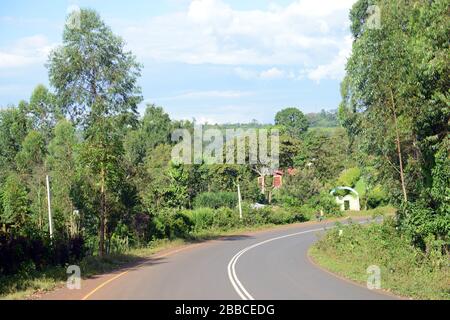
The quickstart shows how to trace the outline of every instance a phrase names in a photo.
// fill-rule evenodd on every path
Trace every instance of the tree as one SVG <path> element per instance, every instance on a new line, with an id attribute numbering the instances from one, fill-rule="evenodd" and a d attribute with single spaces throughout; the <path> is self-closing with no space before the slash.
<path id="1" fill-rule="evenodd" d="M 450 117 L 448 84 L 450 72 L 448 34 L 450 23 L 448 19 L 448 0 L 424 1 L 395 1 L 381 0 L 375 1 L 382 13 L 382 23 L 380 28 L 367 28 L 364 24 L 368 17 L 366 10 L 371 1 L 360 0 L 354 6 L 350 15 L 354 40 L 352 54 L 347 65 L 347 74 L 342 86 L 343 101 L 339 110 L 339 118 L 365 157 L 364 162 L 378 171 L 376 177 L 381 181 L 371 181 L 374 185 L 379 182 L 387 186 L 391 197 L 402 203 L 399 222 L 412 236 L 414 243 L 422 247 L 430 234 L 441 237 L 448 232 L 442 223 L 447 217 L 441 208 L 446 206 L 445 198 L 436 196 L 436 186 L 445 181 L 445 173 L 440 169 L 444 159 L 448 157 L 448 147 L 443 147 L 448 139 L 448 133 Z M 438 187 L 441 193 L 446 191 Z"/>
<path id="2" fill-rule="evenodd" d="M 52 134 L 53 129 L 56 124 L 57 120 L 60 116 L 55 103 L 55 96 L 49 92 L 45 86 L 40 84 L 34 90 L 31 96 L 29 104 L 27 106 L 27 114 L 31 121 L 31 125 L 33 129 L 38 131 L 42 134 L 47 144 L 50 141 Z"/>
<path id="3" fill-rule="evenodd" d="M 47 209 L 46 205 L 45 178 L 47 171 L 45 167 L 46 147 L 44 138 L 40 132 L 31 129 L 23 141 L 21 148 L 15 159 L 18 170 L 29 191 L 28 195 L 30 202 L 31 220 L 40 230 L 44 230 L 46 224 L 45 213 Z"/>
<path id="4" fill-rule="evenodd" d="M 50 84 L 54 87 L 60 108 L 64 115 L 68 115 L 78 124 L 89 126 L 100 118 L 107 116 L 120 115 L 121 121 L 129 116 L 136 118 L 137 106 L 142 100 L 137 82 L 141 67 L 130 52 L 124 51 L 124 41 L 119 37 L 113 34 L 111 30 L 101 19 L 95 11 L 88 9 L 82 9 L 79 14 L 80 22 L 80 28 L 73 28 L 66 25 L 63 35 L 63 44 L 51 53 L 48 64 Z"/>
<path id="5" fill-rule="evenodd" d="M 278 112 L 275 117 L 275 124 L 281 127 L 282 132 L 286 133 L 288 135 L 293 138 L 298 138 L 305 132 L 306 132 L 309 126 L 309 121 L 301 111 L 296 108 L 287 108 Z"/>
<path id="6" fill-rule="evenodd" d="M 0 223 L 4 224 L 8 230 L 11 228 L 17 231 L 26 224 L 29 217 L 29 203 L 27 197 L 27 191 L 25 187 L 17 174 L 11 173 L 6 179 L 5 183 L 0 190 L 0 200 L 2 209 L 0 212 Z"/>
<path id="7" fill-rule="evenodd" d="M 49 70 L 50 82 L 55 89 L 59 105 L 63 114 L 68 115 L 78 124 L 85 128 L 85 140 L 82 147 L 83 151 L 83 160 L 97 179 L 96 184 L 99 195 L 100 204 L 99 223 L 99 254 L 103 255 L 105 251 L 105 237 L 109 206 L 108 202 L 115 199 L 114 194 L 118 192 L 116 183 L 120 183 L 121 169 L 120 165 L 123 154 L 122 138 L 124 126 L 136 124 L 137 105 L 142 99 L 137 82 L 141 67 L 130 52 L 124 51 L 124 43 L 121 38 L 113 34 L 94 10 L 82 9 L 79 14 L 80 22 L 80 28 L 66 27 L 63 34 L 63 44 L 51 53 L 48 66 Z"/>
<path id="8" fill-rule="evenodd" d="M 23 140 L 27 134 L 29 127 L 27 118 L 23 109 L 26 103 L 22 102 L 19 108 L 10 107 L 5 109 L 0 110 L 0 181 L 4 180 L 3 173 L 7 172 L 10 169 L 15 169 L 15 158 L 20 149 Z"/>
<path id="9" fill-rule="evenodd" d="M 48 149 L 48 155 L 46 160 L 51 180 L 53 214 L 54 220 L 60 224 L 64 229 L 68 235 L 73 236 L 78 233 L 77 217 L 75 217 L 73 213 L 75 206 L 73 198 L 74 194 L 73 190 L 77 183 L 77 173 L 75 159 L 78 146 L 78 141 L 74 127 L 68 120 L 60 120 L 56 126 L 54 132 L 54 137 L 50 142 Z"/>
<path id="10" fill-rule="evenodd" d="M 317 129 L 309 131 L 301 142 L 298 154 L 294 159 L 295 167 L 302 169 L 307 168 L 313 171 L 318 179 L 323 183 L 333 181 L 343 169 L 352 164 L 353 161 L 351 153 L 348 152 L 348 141 L 344 129 L 337 128 L 332 131 L 326 131 Z"/>
<path id="11" fill-rule="evenodd" d="M 145 113 L 136 130 L 129 130 L 125 138 L 124 145 L 127 158 L 134 165 L 138 165 L 142 163 L 146 155 L 157 146 L 161 144 L 166 144 L 170 143 L 170 138 L 173 125 L 169 116 L 161 107 L 157 107 L 154 105 L 147 105 Z"/>

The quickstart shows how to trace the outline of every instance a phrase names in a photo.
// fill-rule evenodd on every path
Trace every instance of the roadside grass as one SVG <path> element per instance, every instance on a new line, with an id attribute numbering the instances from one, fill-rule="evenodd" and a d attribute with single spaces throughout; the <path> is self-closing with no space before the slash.
<path id="1" fill-rule="evenodd" d="M 230 229 L 220 228 L 210 228 L 191 233 L 188 239 L 174 239 L 170 240 L 166 239 L 152 241 L 148 246 L 140 248 L 133 248 L 121 253 L 115 253 L 107 255 L 103 257 L 95 256 L 88 256 L 82 259 L 78 264 L 82 271 L 83 278 L 88 278 L 92 276 L 113 271 L 132 263 L 164 250 L 180 246 L 184 244 L 193 243 L 209 240 L 216 239 L 220 237 L 234 235 L 245 232 L 249 232 L 260 231 L 279 226 L 275 224 L 260 224 L 255 226 L 235 227 Z M 56 267 L 49 267 L 42 271 L 37 271 L 32 268 L 24 268 L 23 272 L 10 276 L 0 276 L 0 299 L 23 299 L 32 298 L 36 295 L 53 290 L 58 287 L 63 285 L 67 279 L 66 267 L 58 266 Z M 370 209 L 369 211 L 353 212 L 347 212 L 342 216 L 333 216 L 325 217 L 325 220 L 336 219 L 341 219 L 347 217 L 353 217 L 353 218 L 373 216 L 376 211 Z M 394 208 L 382 209 L 382 212 L 395 212 Z M 307 221 L 314 221 L 315 218 L 307 216 Z"/>
<path id="2" fill-rule="evenodd" d="M 10 276 L 0 276 L 0 300 L 13 300 L 31 298 L 36 294 L 52 290 L 64 284 L 67 279 L 66 267 L 58 266 L 49 267 L 42 271 L 37 271 L 30 268 L 25 268 L 21 273 Z M 82 259 L 78 264 L 82 272 L 83 278 L 88 278 L 92 276 L 112 271 L 125 266 L 131 263 L 139 261 L 157 252 L 184 244 L 186 241 L 182 239 L 177 239 L 173 240 L 156 240 L 151 242 L 147 247 L 131 249 L 123 253 L 113 253 L 103 257 L 95 256 L 88 256 Z"/>
<path id="3" fill-rule="evenodd" d="M 381 289 L 402 296 L 417 299 L 450 299 L 450 268 L 447 256 L 438 249 L 431 249 L 426 253 L 410 245 L 409 241 L 396 230 L 392 219 L 386 218 L 382 224 L 372 224 L 364 226 L 353 224 L 349 226 L 340 226 L 330 231 L 325 235 L 309 250 L 309 254 L 313 261 L 331 272 L 365 285 L 368 278 L 367 268 L 374 265 L 379 267 L 381 271 Z M 342 230 L 341 236 L 338 231 Z"/>

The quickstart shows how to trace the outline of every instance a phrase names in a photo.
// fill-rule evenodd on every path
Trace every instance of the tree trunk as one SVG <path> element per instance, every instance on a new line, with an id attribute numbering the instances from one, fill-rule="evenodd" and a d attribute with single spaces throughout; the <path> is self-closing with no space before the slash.
<path id="1" fill-rule="evenodd" d="M 404 200 L 406 203 L 408 199 L 407 194 L 405 181 L 403 165 L 402 154 L 401 144 L 399 131 L 398 126 L 396 111 L 396 108 L 393 94 L 392 89 L 390 89 L 392 106 L 392 110 L 393 114 L 394 122 L 396 137 L 397 152 L 399 161 L 400 175 L 401 183 Z"/>
<path id="2" fill-rule="evenodd" d="M 261 193 L 264 194 L 265 194 L 265 176 L 263 173 L 261 176 L 261 182 L 262 188 Z"/>
<path id="3" fill-rule="evenodd" d="M 99 245 L 99 255 L 102 256 L 105 254 L 105 230 L 106 222 L 105 224 L 106 216 L 106 212 L 105 185 L 105 173 L 103 167 L 101 170 L 101 182 L 100 207 L 101 205 L 100 212 L 100 224 Z"/>

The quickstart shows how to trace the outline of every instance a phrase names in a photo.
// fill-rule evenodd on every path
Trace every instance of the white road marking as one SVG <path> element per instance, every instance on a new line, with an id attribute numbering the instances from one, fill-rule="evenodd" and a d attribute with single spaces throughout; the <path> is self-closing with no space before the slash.
<path id="1" fill-rule="evenodd" d="M 237 276 L 236 271 L 236 264 L 240 257 L 245 253 L 250 250 L 254 248 L 273 241 L 295 236 L 308 233 L 324 230 L 323 226 L 322 228 L 318 228 L 304 231 L 282 236 L 277 237 L 266 240 L 255 244 L 245 248 L 237 253 L 230 261 L 228 265 L 228 275 L 229 279 L 235 290 L 241 298 L 243 300 L 255 300 L 249 292 L 245 288 Z"/>
<path id="2" fill-rule="evenodd" d="M 324 227 L 303 231 L 299 232 L 282 236 L 272 238 L 252 245 L 243 249 L 233 256 L 228 265 L 228 276 L 231 283 L 233 287 L 242 300 L 255 300 L 252 295 L 248 292 L 242 283 L 239 279 L 236 273 L 236 264 L 241 256 L 245 253 L 254 248 L 265 244 L 274 241 L 303 234 L 320 231 L 326 230 L 327 226 L 322 226 Z M 358 222 L 362 224 L 369 222 L 371 220 Z M 337 226 L 330 226 L 328 228 L 334 228 Z"/>

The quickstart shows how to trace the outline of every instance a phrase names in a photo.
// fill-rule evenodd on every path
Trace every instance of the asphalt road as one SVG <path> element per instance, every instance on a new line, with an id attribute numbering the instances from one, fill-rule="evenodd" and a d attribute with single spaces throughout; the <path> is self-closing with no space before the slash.
<path id="1" fill-rule="evenodd" d="M 223 299 L 364 299 L 390 299 L 394 298 L 377 291 L 373 291 L 337 277 L 316 267 L 307 257 L 307 250 L 318 238 L 318 234 L 323 231 L 324 226 L 331 227 L 334 223 L 323 223 L 319 225 L 300 225 L 284 229 L 243 236 L 235 236 L 213 241 L 187 249 L 165 257 L 155 257 L 89 293 L 85 298 L 95 299 L 204 299 L 208 300 Z"/>

